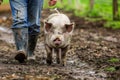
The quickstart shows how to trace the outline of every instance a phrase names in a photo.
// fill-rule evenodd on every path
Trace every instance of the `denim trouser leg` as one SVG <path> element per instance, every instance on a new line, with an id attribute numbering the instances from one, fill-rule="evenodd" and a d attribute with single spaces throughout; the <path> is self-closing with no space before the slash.
<path id="1" fill-rule="evenodd" d="M 25 39 L 26 42 L 27 43 L 28 41 L 28 45 L 29 43 L 33 44 L 32 43 L 33 40 L 34 47 L 32 44 L 30 47 L 30 45 L 27 46 L 27 45 L 25 47 L 30 49 L 26 49 L 30 51 L 28 52 L 26 51 L 27 54 L 31 53 L 32 55 L 34 51 L 34 49 L 36 45 L 37 40 L 37 36 L 40 31 L 40 17 L 41 11 L 43 4 L 43 0 L 10 0 L 10 4 L 12 13 L 13 20 L 13 24 L 12 29 L 13 27 L 13 32 L 15 33 L 14 37 L 16 38 L 16 45 L 18 46 L 16 46 L 18 50 L 21 49 L 19 50 L 24 49 L 21 47 L 25 45 L 22 44 L 23 42 L 22 38 L 23 39 Z M 28 38 L 26 35 L 26 39 L 24 37 L 24 36 L 20 30 L 27 28 L 25 32 L 28 32 L 27 35 L 28 35 L 29 32 L 29 36 Z M 18 34 L 22 34 L 23 35 L 18 35 Z M 32 35 L 33 35 L 31 38 L 30 36 Z M 22 28 L 20 29 L 17 28 Z M 17 30 L 17 34 L 16 32 Z M 20 36 L 21 38 L 19 38 Z M 32 49 L 31 47 L 31 46 L 32 46 Z M 34 38 L 33 37 L 34 35 Z M 19 39 L 21 40 L 18 40 Z"/>
<path id="2" fill-rule="evenodd" d="M 28 28 L 13 28 L 12 30 L 13 30 L 14 39 L 15 41 L 17 51 L 18 50 L 27 51 L 28 43 Z"/>
<path id="3" fill-rule="evenodd" d="M 26 1 L 28 0 L 10 0 L 10 4 L 12 13 L 13 23 L 12 28 L 23 28 L 28 27 L 27 20 L 27 16 L 28 18 L 27 13 L 27 2 Z"/>
<path id="4" fill-rule="evenodd" d="M 43 0 L 29 0 L 28 3 L 28 8 L 29 6 L 28 11 L 28 17 L 29 15 L 28 20 L 28 24 L 29 28 L 28 26 L 29 33 L 28 48 L 28 59 L 34 59 L 34 51 L 37 43 L 38 35 L 40 31 L 40 21 L 41 11 L 43 4 Z"/>
<path id="5" fill-rule="evenodd" d="M 12 13 L 13 20 L 13 24 L 12 28 L 23 28 L 28 27 L 29 29 L 29 33 L 32 34 L 38 34 L 40 31 L 40 17 L 41 11 L 43 4 L 43 0 L 10 0 L 10 4 Z"/>
<path id="6" fill-rule="evenodd" d="M 43 4 L 43 0 L 29 0 L 28 3 L 28 19 L 29 33 L 31 35 L 35 35 L 39 33 L 40 31 L 40 22 L 41 12 Z"/>

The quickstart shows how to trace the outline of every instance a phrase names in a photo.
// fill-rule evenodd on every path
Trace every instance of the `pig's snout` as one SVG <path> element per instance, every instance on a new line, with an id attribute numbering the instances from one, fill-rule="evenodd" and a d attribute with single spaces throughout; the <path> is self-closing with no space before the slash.
<path id="1" fill-rule="evenodd" d="M 57 38 L 53 40 L 54 44 L 57 46 L 58 46 L 63 42 L 58 38 Z"/>

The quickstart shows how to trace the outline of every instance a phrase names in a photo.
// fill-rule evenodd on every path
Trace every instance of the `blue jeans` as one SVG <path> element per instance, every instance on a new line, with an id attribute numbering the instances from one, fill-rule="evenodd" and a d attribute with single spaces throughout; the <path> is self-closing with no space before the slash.
<path id="1" fill-rule="evenodd" d="M 37 34 L 40 32 L 40 18 L 41 12 L 43 5 L 43 0 L 10 0 L 11 12 L 12 10 L 13 23 L 12 28 L 28 28 L 29 35 L 30 34 L 34 34 L 32 35 Z"/>

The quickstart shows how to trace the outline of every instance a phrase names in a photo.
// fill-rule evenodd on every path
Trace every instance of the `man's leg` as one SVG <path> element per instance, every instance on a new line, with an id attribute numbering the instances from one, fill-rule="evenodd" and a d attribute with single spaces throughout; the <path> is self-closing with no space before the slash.
<path id="1" fill-rule="evenodd" d="M 28 19 L 29 33 L 28 48 L 28 59 L 35 59 L 34 52 L 36 45 L 38 37 L 40 30 L 40 22 L 41 12 L 43 5 L 43 0 L 29 0 L 28 3 Z"/>
<path id="2" fill-rule="evenodd" d="M 17 50 L 16 54 L 15 59 L 22 63 L 23 61 L 24 63 L 24 61 L 27 57 L 26 58 L 26 53 L 28 45 L 28 29 L 27 25 L 28 27 L 27 22 L 27 2 L 26 1 L 28 0 L 10 0 L 10 4 L 12 13 L 13 20 L 13 24 L 12 28 L 14 36 L 16 46 Z"/>
<path id="3" fill-rule="evenodd" d="M 26 51 L 27 53 L 28 43 L 28 28 L 13 28 L 13 33 L 14 37 L 17 50 L 15 58 L 17 60 L 21 63 L 23 63 L 26 58 L 27 58 Z"/>

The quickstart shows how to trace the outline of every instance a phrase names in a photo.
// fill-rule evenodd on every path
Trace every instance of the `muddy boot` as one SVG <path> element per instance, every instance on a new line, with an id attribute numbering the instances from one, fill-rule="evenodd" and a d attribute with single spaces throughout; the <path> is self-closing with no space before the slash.
<path id="1" fill-rule="evenodd" d="M 13 32 L 16 46 L 17 50 L 15 58 L 17 60 L 21 63 L 25 62 L 26 57 L 27 58 L 26 54 L 28 45 L 28 28 L 17 28 L 13 29 Z"/>
<path id="2" fill-rule="evenodd" d="M 36 57 L 35 56 L 34 52 L 36 45 L 38 37 L 38 35 L 29 35 L 28 46 L 28 54 L 27 52 L 28 58 L 26 59 L 31 60 L 35 60 Z"/>

